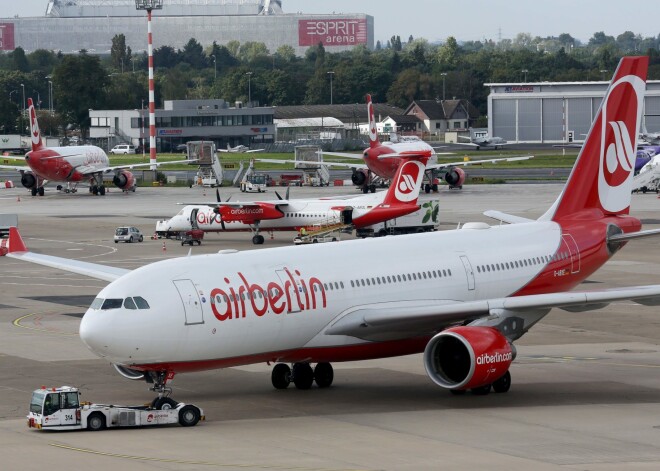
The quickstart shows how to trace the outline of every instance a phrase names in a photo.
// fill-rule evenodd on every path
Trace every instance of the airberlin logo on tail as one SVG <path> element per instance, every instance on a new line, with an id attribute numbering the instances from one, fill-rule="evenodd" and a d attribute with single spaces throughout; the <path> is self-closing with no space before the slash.
<path id="1" fill-rule="evenodd" d="M 420 187 L 424 172 L 424 166 L 422 163 L 415 160 L 411 160 L 402 163 L 402 167 L 399 174 L 399 177 L 396 182 L 394 191 L 396 199 L 401 202 L 409 202 L 415 200 L 418 196 L 418 191 L 415 190 Z"/>
<path id="2" fill-rule="evenodd" d="M 33 144 L 39 144 L 40 140 L 40 132 L 37 121 L 36 112 L 34 106 L 30 106 L 29 110 L 31 123 L 31 139 Z"/>
<path id="3" fill-rule="evenodd" d="M 369 128 L 369 137 L 372 142 L 378 140 L 377 131 L 374 112 L 372 101 L 370 96 L 368 96 L 368 106 Z"/>
<path id="4" fill-rule="evenodd" d="M 598 179 L 598 192 L 600 202 L 604 210 L 611 212 L 619 212 L 629 207 L 634 165 L 636 155 L 634 143 L 638 131 L 645 88 L 645 82 L 639 77 L 635 75 L 629 75 L 619 79 L 613 84 L 602 105 L 601 113 L 600 160 Z M 630 106 L 621 106 L 625 103 Z"/>

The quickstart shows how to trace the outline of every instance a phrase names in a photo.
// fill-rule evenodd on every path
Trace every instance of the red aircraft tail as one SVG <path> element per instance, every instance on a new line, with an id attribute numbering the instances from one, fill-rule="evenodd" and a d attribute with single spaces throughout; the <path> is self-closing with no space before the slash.
<path id="1" fill-rule="evenodd" d="M 620 62 L 568 180 L 563 192 L 550 210 L 541 218 L 559 221 L 585 211 L 598 211 L 604 215 L 628 214 L 630 208 L 632 184 L 636 155 L 636 143 L 640 126 L 646 83 L 649 57 L 623 57 Z"/>
<path id="2" fill-rule="evenodd" d="M 380 145 L 378 138 L 377 127 L 373 107 L 372 99 L 370 94 L 367 94 L 366 97 L 368 113 L 369 127 L 369 140 L 370 148 L 376 147 Z"/>
<path id="3" fill-rule="evenodd" d="M 30 130 L 32 149 L 34 151 L 40 150 L 44 148 L 42 141 L 39 127 L 37 119 L 36 113 L 32 99 L 28 97 L 28 112 L 30 119 Z"/>

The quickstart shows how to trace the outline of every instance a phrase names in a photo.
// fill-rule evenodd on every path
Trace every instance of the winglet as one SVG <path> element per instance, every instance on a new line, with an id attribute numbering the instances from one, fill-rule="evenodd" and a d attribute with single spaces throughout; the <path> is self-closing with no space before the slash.
<path id="1" fill-rule="evenodd" d="M 16 227 L 10 227 L 9 232 L 8 247 L 8 253 L 21 252 L 27 252 L 28 250 L 21 236 Z"/>

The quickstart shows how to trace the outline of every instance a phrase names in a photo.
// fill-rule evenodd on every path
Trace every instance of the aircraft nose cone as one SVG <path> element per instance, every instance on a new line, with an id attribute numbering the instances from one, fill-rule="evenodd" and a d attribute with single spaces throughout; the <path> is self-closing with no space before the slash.
<path id="1" fill-rule="evenodd" d="M 83 343 L 94 353 L 102 357 L 105 356 L 105 352 L 107 349 L 106 339 L 103 331 L 93 319 L 94 315 L 88 311 L 82 318 L 79 329 L 79 335 Z"/>

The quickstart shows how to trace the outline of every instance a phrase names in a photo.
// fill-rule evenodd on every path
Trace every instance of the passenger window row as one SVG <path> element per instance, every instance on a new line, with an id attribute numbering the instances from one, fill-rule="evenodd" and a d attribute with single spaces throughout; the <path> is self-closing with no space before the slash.
<path id="1" fill-rule="evenodd" d="M 477 273 L 483 273 L 501 271 L 520 268 L 558 261 L 562 261 L 570 258 L 570 253 L 566 252 L 559 252 L 552 256 L 548 255 L 537 257 L 533 257 L 519 260 L 480 265 L 477 266 Z"/>
<path id="2" fill-rule="evenodd" d="M 382 276 L 369 278 L 364 278 L 355 280 L 351 280 L 351 287 L 358 287 L 384 285 L 389 284 L 426 279 L 448 277 L 452 276 L 451 269 L 439 269 L 437 270 L 432 270 L 412 273 Z"/>

